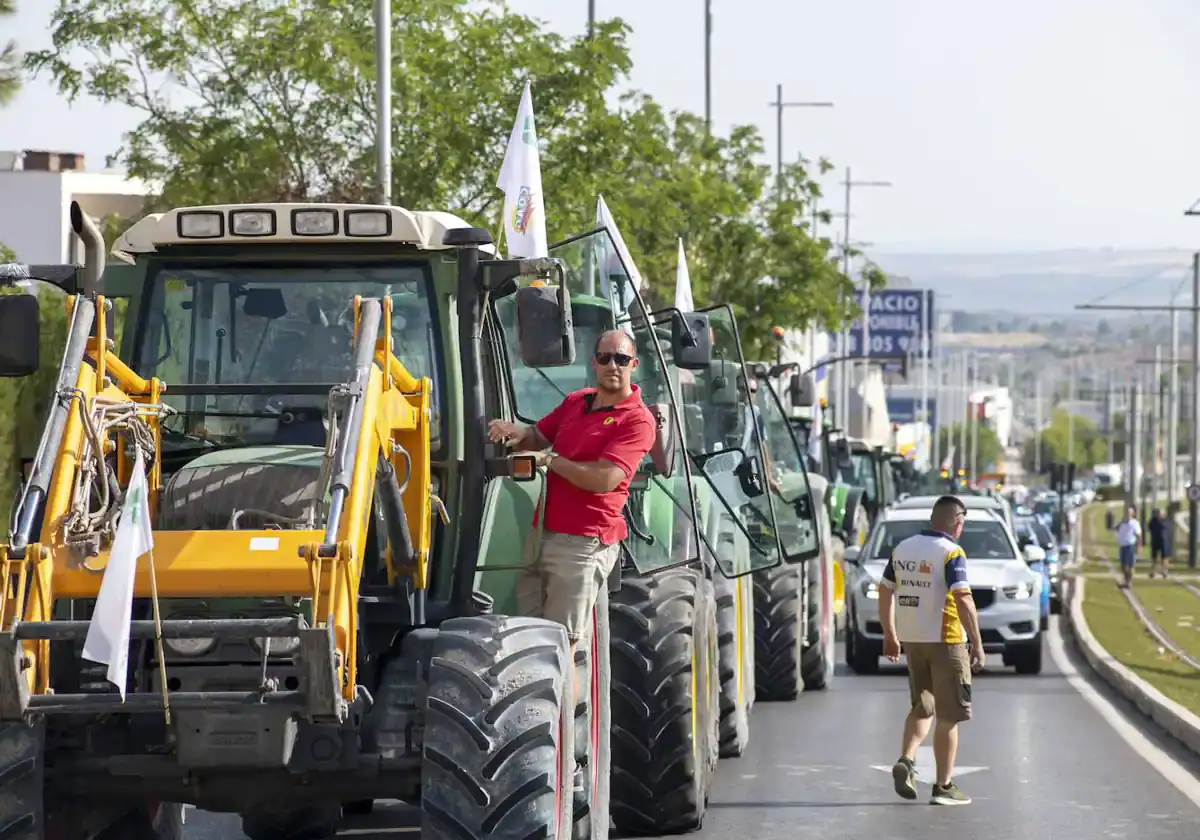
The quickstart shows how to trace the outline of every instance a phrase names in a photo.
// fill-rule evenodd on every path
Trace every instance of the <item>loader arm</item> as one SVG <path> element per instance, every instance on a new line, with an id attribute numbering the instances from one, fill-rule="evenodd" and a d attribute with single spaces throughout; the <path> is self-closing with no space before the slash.
<path id="1" fill-rule="evenodd" d="M 312 599 L 313 628 L 331 630 L 338 681 L 344 700 L 352 699 L 356 682 L 357 600 L 368 525 L 381 461 L 388 463 L 405 522 L 388 521 L 388 580 L 409 574 L 418 591 L 427 585 L 431 528 L 430 429 L 431 381 L 413 377 L 393 353 L 390 324 L 392 300 L 355 300 L 356 353 L 353 381 L 331 386 L 342 406 L 333 449 L 327 453 L 331 501 L 326 529 L 155 531 L 152 555 L 160 598 L 286 596 Z M 162 484 L 161 437 L 162 396 L 170 386 L 138 376 L 95 336 L 106 334 L 107 301 L 98 296 L 94 306 L 87 300 L 73 324 L 63 369 L 78 371 L 73 388 L 61 389 L 57 398 L 66 415 L 57 432 L 52 410 L 46 444 L 33 468 L 34 478 L 20 502 L 18 523 L 40 502 L 36 476 L 50 466 L 40 537 L 27 545 L 20 526 L 9 546 L 0 546 L 0 559 L 9 584 L 0 593 L 4 628 L 15 634 L 14 617 L 20 615 L 25 636 L 51 620 L 55 598 L 84 599 L 97 597 L 110 550 L 97 537 L 91 558 L 67 532 L 80 507 L 81 472 L 99 448 L 105 456 L 116 453 L 116 482 L 127 486 L 133 467 L 117 432 L 96 428 L 96 407 L 131 407 L 150 429 L 154 444 L 149 476 L 152 521 L 158 522 Z M 31 694 L 47 694 L 50 682 L 49 639 L 33 637 L 22 642 L 28 665 L 21 670 Z M 151 597 L 148 560 L 138 564 L 134 596 Z M 68 304 L 74 310 L 82 298 L 71 297 Z"/>

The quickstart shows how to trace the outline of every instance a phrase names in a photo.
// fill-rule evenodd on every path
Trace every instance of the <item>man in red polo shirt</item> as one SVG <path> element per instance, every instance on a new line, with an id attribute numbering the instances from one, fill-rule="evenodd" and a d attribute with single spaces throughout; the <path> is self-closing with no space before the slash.
<path id="1" fill-rule="evenodd" d="M 600 336 L 592 354 L 597 386 L 576 391 L 534 426 L 526 427 L 499 419 L 489 423 L 489 438 L 515 450 L 536 451 L 539 465 L 547 468 L 544 521 L 539 545 L 536 512 L 530 540 L 526 544 L 527 569 L 518 586 L 518 599 L 523 612 L 563 623 L 573 649 L 590 631 L 592 609 L 618 557 L 620 541 L 628 535 L 622 510 L 628 497 L 629 482 L 656 439 L 657 423 L 641 399 L 640 389 L 630 381 L 639 362 L 633 340 L 625 333 L 615 329 Z"/>

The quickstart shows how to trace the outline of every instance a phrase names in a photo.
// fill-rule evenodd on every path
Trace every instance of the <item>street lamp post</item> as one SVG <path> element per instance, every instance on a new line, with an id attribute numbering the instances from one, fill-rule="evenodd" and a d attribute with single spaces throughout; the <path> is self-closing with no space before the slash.
<path id="1" fill-rule="evenodd" d="M 782 186 L 783 148 L 783 116 L 784 109 L 802 107 L 831 108 L 835 105 L 831 102 L 810 102 L 806 101 L 784 102 L 783 97 L 783 87 L 780 83 L 777 87 L 777 96 L 774 102 L 768 103 L 768 107 L 775 108 L 777 112 L 777 189 Z"/>
<path id="2" fill-rule="evenodd" d="M 852 177 L 851 168 L 847 166 L 844 184 L 845 191 L 845 207 L 843 253 L 843 274 L 850 279 L 850 241 L 851 203 L 852 189 L 859 187 L 893 187 L 891 181 L 855 181 Z M 860 354 L 863 360 L 861 377 L 864 383 L 869 369 L 869 348 L 870 344 L 869 325 L 870 294 L 868 285 L 864 278 L 862 294 L 862 335 L 863 339 Z M 846 371 L 841 390 L 841 397 L 844 401 L 846 416 L 848 416 L 851 389 L 850 380 L 850 372 Z M 849 328 L 842 328 L 842 352 L 848 352 L 850 332 Z"/>

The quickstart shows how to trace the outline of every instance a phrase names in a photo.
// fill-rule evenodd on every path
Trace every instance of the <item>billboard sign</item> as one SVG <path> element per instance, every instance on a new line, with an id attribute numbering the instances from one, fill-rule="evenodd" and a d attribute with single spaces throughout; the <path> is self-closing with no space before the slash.
<path id="1" fill-rule="evenodd" d="M 885 289 L 871 296 L 868 315 L 869 357 L 873 358 L 906 355 L 921 359 L 921 335 L 923 331 L 928 337 L 928 346 L 932 352 L 934 345 L 934 295 L 932 291 L 919 289 Z M 850 326 L 848 354 L 854 356 L 862 355 L 863 339 L 863 325 L 859 319 Z M 922 307 L 922 296 L 926 296 L 925 307 Z M 887 367 L 900 367 L 894 363 Z"/>

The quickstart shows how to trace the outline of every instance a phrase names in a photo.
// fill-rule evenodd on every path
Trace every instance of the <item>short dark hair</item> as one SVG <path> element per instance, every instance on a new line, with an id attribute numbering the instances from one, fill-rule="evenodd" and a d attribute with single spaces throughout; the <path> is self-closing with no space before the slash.
<path id="1" fill-rule="evenodd" d="M 964 503 L 958 497 L 951 495 L 942 495 L 935 503 L 931 514 L 931 518 L 936 521 L 953 518 L 960 514 L 965 516 L 967 509 Z"/>

